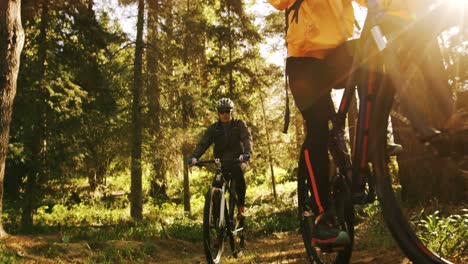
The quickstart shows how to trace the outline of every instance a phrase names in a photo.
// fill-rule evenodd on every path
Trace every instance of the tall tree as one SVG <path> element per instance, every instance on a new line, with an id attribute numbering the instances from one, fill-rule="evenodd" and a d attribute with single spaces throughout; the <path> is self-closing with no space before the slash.
<path id="1" fill-rule="evenodd" d="M 26 182 L 21 222 L 22 229 L 28 229 L 32 227 L 33 221 L 33 212 L 37 204 L 38 182 L 44 180 L 45 159 L 46 151 L 45 147 L 46 137 L 46 124 L 45 111 L 46 97 L 45 92 L 46 88 L 42 86 L 45 82 L 38 81 L 34 91 L 34 96 L 36 99 L 34 102 L 33 125 L 32 138 L 29 143 L 29 148 L 31 151 L 31 163 Z M 42 80 L 45 74 L 45 69 L 47 49 L 47 41 L 46 37 L 48 29 L 49 13 L 49 1 L 43 0 L 41 3 L 41 7 L 40 30 L 38 42 L 37 79 Z"/>
<path id="2" fill-rule="evenodd" d="M 271 177 L 272 183 L 272 188 L 275 202 L 277 202 L 277 198 L 276 183 L 274 173 L 274 168 L 273 170 L 274 165 L 272 155 L 270 136 L 270 134 L 267 125 L 267 115 L 266 115 L 264 99 L 262 95 L 262 91 L 261 90 L 259 94 L 260 96 L 261 106 L 262 110 L 263 118 L 265 126 L 265 130 L 268 150 L 268 158 L 270 166 Z"/>
<path id="3" fill-rule="evenodd" d="M 148 12 L 147 20 L 147 50 L 146 54 L 147 68 L 147 94 L 149 113 L 149 130 L 151 149 L 151 161 L 153 169 L 151 178 L 150 191 L 151 195 L 155 198 L 160 197 L 167 197 L 164 159 L 161 150 L 163 146 L 163 136 L 161 126 L 161 88 L 158 77 L 159 60 L 158 33 L 159 22 L 158 19 L 160 10 L 161 10 L 159 1 L 155 0 L 149 0 L 148 2 L 147 14 Z M 170 5 L 171 1 L 167 1 L 167 5 Z"/>
<path id="4" fill-rule="evenodd" d="M 142 85 L 143 85 L 142 77 L 143 61 L 143 37 L 144 11 L 145 5 L 144 0 L 138 0 L 138 7 L 137 32 L 136 40 L 134 66 L 133 98 L 132 107 L 132 144 L 131 167 L 131 217 L 137 220 L 142 219 L 142 138 L 141 104 Z"/>
<path id="5" fill-rule="evenodd" d="M 24 41 L 24 33 L 21 21 L 21 0 L 7 0 L 0 2 L 0 90 L 1 94 L 0 101 L 0 125 L 1 129 L 0 138 L 0 237 L 4 237 L 6 233 L 4 230 L 2 221 L 3 195 L 3 184 L 5 169 L 5 162 L 8 148 L 9 136 L 9 131 L 13 107 L 13 103 L 16 92 L 16 85 L 20 62 L 20 56 Z"/>

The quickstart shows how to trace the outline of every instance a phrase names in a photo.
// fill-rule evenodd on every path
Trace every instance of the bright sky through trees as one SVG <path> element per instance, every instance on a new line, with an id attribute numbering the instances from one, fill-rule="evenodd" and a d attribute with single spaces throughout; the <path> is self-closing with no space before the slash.
<path id="1" fill-rule="evenodd" d="M 133 4 L 128 6 L 123 6 L 118 3 L 118 0 L 103 0 L 95 2 L 95 9 L 98 10 L 98 16 L 101 11 L 106 11 L 109 15 L 112 21 L 118 21 L 124 32 L 128 34 L 131 39 L 135 39 L 136 35 L 137 8 L 137 4 Z"/>

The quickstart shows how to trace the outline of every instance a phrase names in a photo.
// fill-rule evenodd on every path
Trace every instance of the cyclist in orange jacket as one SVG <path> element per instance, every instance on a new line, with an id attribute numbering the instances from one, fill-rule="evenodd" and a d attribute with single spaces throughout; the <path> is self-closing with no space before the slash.
<path id="1" fill-rule="evenodd" d="M 288 56 L 286 62 L 286 73 L 289 79 L 289 85 L 296 105 L 305 119 L 307 132 L 300 154 L 298 173 L 307 178 L 309 187 L 313 195 L 312 208 L 315 218 L 315 226 L 311 243 L 328 244 L 334 246 L 346 245 L 350 240 L 348 234 L 336 227 L 334 217 L 329 211 L 329 170 L 328 145 L 329 137 L 328 128 L 330 92 L 332 88 L 344 87 L 353 61 L 353 42 L 347 42 L 353 33 L 355 17 L 351 0 L 268 0 L 277 10 L 287 10 L 288 28 L 286 37 Z M 391 0 L 384 0 L 379 2 L 384 7 L 387 14 L 407 19 L 411 19 L 413 4 L 410 6 L 406 3 L 415 1 Z M 453 114 L 453 103 L 451 98 L 444 95 L 442 115 L 447 118 Z M 423 71 L 434 72 L 439 72 L 443 75 L 444 70 L 438 67 L 442 64 L 434 64 Z M 388 25 L 394 30 L 398 29 L 398 25 Z M 444 76 L 439 76 L 438 82 L 446 80 Z M 361 4 L 365 4 L 366 0 L 357 0 Z M 442 58 L 436 58 L 440 63 Z"/>
<path id="2" fill-rule="evenodd" d="M 286 61 L 286 70 L 289 80 L 289 85 L 296 104 L 303 116 L 306 122 L 307 133 L 300 154 L 298 173 L 308 178 L 308 184 L 313 193 L 312 209 L 315 217 L 314 221 L 315 227 L 312 236 L 312 243 L 325 244 L 336 246 L 343 246 L 350 242 L 349 234 L 336 227 L 334 217 L 329 211 L 329 194 L 330 190 L 328 177 L 329 169 L 328 146 L 329 134 L 328 129 L 330 92 L 332 88 L 343 87 L 349 70 L 352 64 L 352 57 L 345 44 L 347 40 L 353 33 L 355 17 L 351 0 L 268 0 L 274 7 L 280 10 L 287 10 L 289 25 L 286 38 L 288 53 L 288 57 Z M 338 48 L 340 56 L 337 60 L 328 60 L 331 53 L 335 53 Z"/>

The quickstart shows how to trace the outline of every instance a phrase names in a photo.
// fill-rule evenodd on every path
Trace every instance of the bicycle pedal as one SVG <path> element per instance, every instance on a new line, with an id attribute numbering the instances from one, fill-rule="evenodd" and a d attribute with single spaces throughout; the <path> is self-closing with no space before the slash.
<path id="1" fill-rule="evenodd" d="M 386 152 L 387 156 L 396 156 L 400 155 L 404 151 L 402 146 L 399 144 L 394 144 L 388 143 L 390 144 L 387 144 Z"/>
<path id="2" fill-rule="evenodd" d="M 241 250 L 237 250 L 233 252 L 233 255 L 235 258 L 239 258 L 243 256 L 243 252 Z"/>

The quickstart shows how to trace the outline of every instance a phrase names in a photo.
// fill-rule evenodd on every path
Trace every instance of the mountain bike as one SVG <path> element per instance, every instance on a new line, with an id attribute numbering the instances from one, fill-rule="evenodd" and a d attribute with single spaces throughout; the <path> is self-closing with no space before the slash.
<path id="1" fill-rule="evenodd" d="M 235 213 L 238 208 L 236 190 L 236 181 L 228 172 L 228 175 L 223 174 L 223 166 L 238 166 L 240 161 L 235 159 L 231 160 L 224 160 L 217 159 L 213 160 L 198 161 L 195 166 L 201 166 L 207 164 L 216 164 L 216 171 L 209 189 L 206 193 L 203 218 L 203 242 L 206 258 L 208 263 L 220 263 L 225 243 L 228 239 L 233 257 L 237 258 L 242 256 L 242 251 L 244 247 L 244 218 L 238 218 Z"/>
<path id="2" fill-rule="evenodd" d="M 402 67 L 401 61 L 405 55 L 405 33 L 432 22 L 443 14 L 457 14 L 456 10 L 445 3 L 437 5 L 421 19 L 413 23 L 405 25 L 401 32 L 386 32 L 381 29 L 381 23 L 385 18 L 378 0 L 368 0 L 368 14 L 354 55 L 353 66 L 339 106 L 336 111 L 330 99 L 331 122 L 329 150 L 336 168 L 330 179 L 331 187 L 331 210 L 336 216 L 338 226 L 349 234 L 351 242 L 347 247 L 335 249 L 311 244 L 311 237 L 313 216 L 309 205 L 313 199 L 306 177 L 298 177 L 298 202 L 301 231 L 309 260 L 314 263 L 346 263 L 350 262 L 354 241 L 354 205 L 371 203 L 378 198 L 383 216 L 392 236 L 406 256 L 414 263 L 452 263 L 443 257 L 439 245 L 431 246 L 430 241 L 422 240 L 418 235 L 418 225 L 409 221 L 412 216 L 402 205 L 389 168 L 389 156 L 387 150 L 387 129 L 392 106 L 396 101 L 406 109 L 401 114 L 412 126 L 417 135 L 439 153 L 455 150 L 460 155 L 467 155 L 468 133 L 464 131 L 453 134 L 436 130 L 427 120 L 424 113 L 412 103 L 410 91 L 424 86 L 424 77 L 415 59 L 412 64 Z M 353 156 L 349 154 L 344 135 L 345 120 L 356 89 L 359 93 L 359 110 Z M 433 27 L 434 34 L 426 37 L 422 42 L 435 38 L 441 32 L 455 24 L 441 22 Z M 377 87 L 370 81 L 378 71 L 384 76 Z M 393 85 L 387 85 L 389 80 Z"/>

